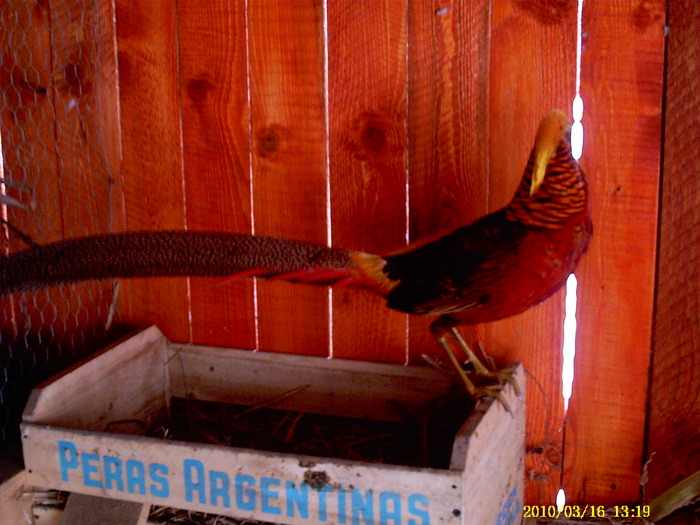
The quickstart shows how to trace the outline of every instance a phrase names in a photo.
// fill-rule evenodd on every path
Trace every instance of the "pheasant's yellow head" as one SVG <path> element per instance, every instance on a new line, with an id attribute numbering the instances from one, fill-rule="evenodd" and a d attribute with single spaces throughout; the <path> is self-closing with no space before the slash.
<path id="1" fill-rule="evenodd" d="M 534 162 L 530 192 L 532 197 L 544 180 L 547 166 L 549 162 L 556 153 L 558 147 L 562 140 L 569 140 L 571 127 L 569 120 L 563 112 L 559 110 L 553 110 L 541 120 L 538 130 L 534 145 Z"/>

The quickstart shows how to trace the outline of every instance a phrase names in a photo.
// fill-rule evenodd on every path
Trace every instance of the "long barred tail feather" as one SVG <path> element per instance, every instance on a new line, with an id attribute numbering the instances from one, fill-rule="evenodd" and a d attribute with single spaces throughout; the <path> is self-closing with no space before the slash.
<path id="1" fill-rule="evenodd" d="M 206 276 L 257 277 L 313 284 L 354 286 L 381 290 L 384 286 L 365 274 L 362 265 L 375 269 L 382 266 L 381 257 L 294 240 L 234 233 L 179 231 L 153 231 L 149 232 L 131 232 L 91 236 L 36 246 L 0 259 L 0 297 L 15 292 L 44 288 L 48 286 L 86 280 L 126 277 L 183 276 Z"/>

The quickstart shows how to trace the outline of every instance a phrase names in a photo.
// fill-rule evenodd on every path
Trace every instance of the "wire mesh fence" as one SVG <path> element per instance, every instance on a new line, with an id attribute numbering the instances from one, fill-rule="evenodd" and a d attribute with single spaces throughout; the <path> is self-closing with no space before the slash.
<path id="1" fill-rule="evenodd" d="M 116 61 L 111 31 L 113 16 L 110 3 L 78 0 L 41 1 L 3 0 L 0 4 L 0 136 L 2 155 L 0 178 L 0 217 L 2 221 L 2 248 L 5 255 L 24 249 L 32 242 L 41 243 L 113 230 L 119 215 L 118 147 L 116 129 Z M 18 442 L 20 417 L 31 388 L 39 382 L 79 359 L 109 337 L 112 313 L 113 283 L 104 282 L 73 285 L 31 293 L 17 294 L 0 299 L 0 454 Z"/>

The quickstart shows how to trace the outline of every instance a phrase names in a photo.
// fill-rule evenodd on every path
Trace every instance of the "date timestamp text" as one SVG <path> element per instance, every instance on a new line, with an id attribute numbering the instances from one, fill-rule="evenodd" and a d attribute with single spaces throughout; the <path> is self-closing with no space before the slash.
<path id="1" fill-rule="evenodd" d="M 582 518 L 647 518 L 651 515 L 650 506 L 646 505 L 631 506 L 629 505 L 618 505 L 607 508 L 601 505 L 566 505 L 560 508 L 554 505 L 541 505 L 533 506 L 525 505 L 523 508 L 523 518 Z"/>

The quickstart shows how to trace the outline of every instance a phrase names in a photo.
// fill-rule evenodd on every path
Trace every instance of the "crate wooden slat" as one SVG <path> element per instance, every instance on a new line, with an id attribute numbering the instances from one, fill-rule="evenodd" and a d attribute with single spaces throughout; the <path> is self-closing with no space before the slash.
<path id="1" fill-rule="evenodd" d="M 426 367 L 404 366 L 172 344 L 153 326 L 105 351 L 34 390 L 24 413 L 22 431 L 25 461 L 29 483 L 88 495 L 296 525 L 312 523 L 441 524 L 519 524 L 523 490 L 524 402 L 508 387 L 505 394 L 513 415 L 492 399 L 480 401 L 456 436 L 449 469 L 422 468 L 351 461 L 182 442 L 130 434 L 118 434 L 116 422 L 142 421 L 134 430 L 156 421 L 167 411 L 171 396 L 254 405 L 303 384 L 310 386 L 276 404 L 276 408 L 386 420 L 398 420 L 402 411 L 421 413 L 429 401 L 445 394 L 450 382 L 441 372 Z M 524 371 L 518 366 L 515 379 L 524 387 Z"/>
<path id="2" fill-rule="evenodd" d="M 145 525 L 149 511 L 149 507 L 143 504 L 122 500 L 97 497 L 73 492 L 69 497 L 61 517 L 60 525 Z"/>

